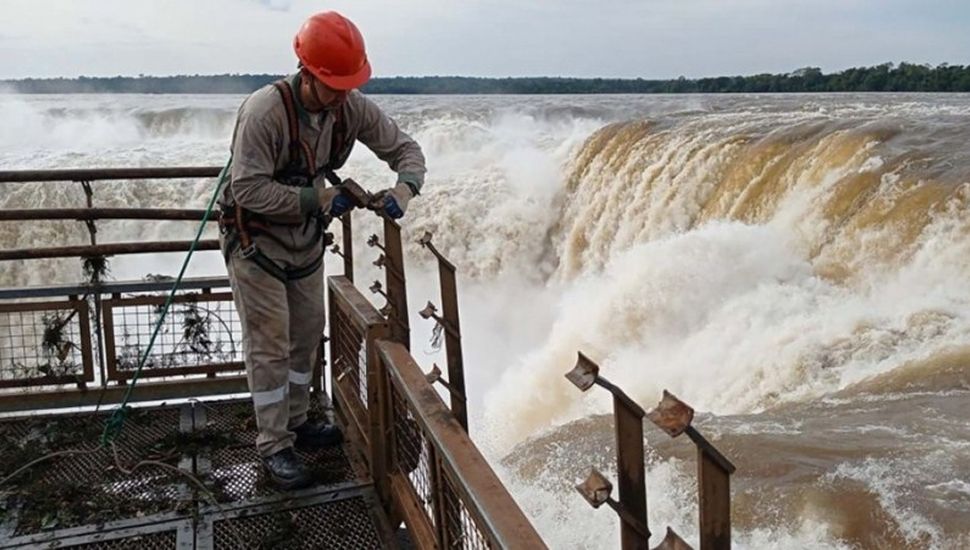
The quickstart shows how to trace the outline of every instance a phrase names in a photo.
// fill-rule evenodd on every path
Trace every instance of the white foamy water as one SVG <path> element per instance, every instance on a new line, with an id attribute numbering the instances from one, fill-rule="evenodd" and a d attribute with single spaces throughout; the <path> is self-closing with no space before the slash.
<path id="1" fill-rule="evenodd" d="M 405 218 L 412 307 L 437 298 L 432 259 L 412 242 L 427 229 L 435 233 L 435 243 L 460 269 L 463 331 L 474 434 L 552 548 L 611 548 L 617 545 L 616 520 L 608 510 L 590 511 L 572 487 L 581 470 L 594 463 L 611 472 L 609 400 L 602 390 L 582 395 L 562 379 L 580 349 L 600 363 L 604 374 L 649 409 L 666 388 L 707 414 L 702 426 L 736 463 L 734 546 L 745 548 L 959 548 L 970 534 L 970 447 L 965 413 L 970 409 L 970 259 L 970 151 L 970 97 L 963 95 L 839 95 L 783 96 L 374 97 L 424 146 L 429 165 L 428 184 Z M 0 96 L 0 169 L 223 164 L 239 96 Z M 668 524 L 697 545 L 693 455 L 649 429 L 648 495 L 654 545 Z M 94 183 L 96 206 L 204 207 L 215 182 L 193 181 Z M 0 184 L 0 208 L 75 207 L 85 204 L 79 184 Z M 6 248 L 86 243 L 88 234 L 80 222 L 0 225 L 0 243 Z M 80 277 L 79 261 L 67 260 L 0 265 L 3 286 L 75 281 Z M 190 223 L 105 222 L 99 225 L 99 242 L 192 238 L 196 228 Z M 142 278 L 147 273 L 176 274 L 180 255 L 113 259 L 111 272 L 116 279 Z M 392 184 L 395 177 L 361 146 L 342 172 L 374 190 Z M 415 318 L 415 356 L 426 366 L 442 358 L 429 349 L 427 323 Z M 201 253 L 189 274 L 223 274 L 217 253 Z M 375 222 L 360 220 L 358 238 L 377 230 Z M 839 500 L 854 504 L 837 515 Z"/>

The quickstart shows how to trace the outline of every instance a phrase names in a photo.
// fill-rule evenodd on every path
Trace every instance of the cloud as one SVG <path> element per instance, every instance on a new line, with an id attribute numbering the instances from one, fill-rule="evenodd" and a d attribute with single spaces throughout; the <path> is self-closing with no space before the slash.
<path id="1" fill-rule="evenodd" d="M 290 10 L 293 5 L 293 0 L 255 0 L 260 4 L 266 7 L 271 10 L 276 11 L 281 11 L 285 12 Z"/>

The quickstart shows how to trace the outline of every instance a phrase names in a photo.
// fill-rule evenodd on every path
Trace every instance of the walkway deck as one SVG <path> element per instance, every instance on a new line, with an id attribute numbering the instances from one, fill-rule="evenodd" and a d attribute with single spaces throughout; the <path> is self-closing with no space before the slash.
<path id="1" fill-rule="evenodd" d="M 245 401 L 195 402 L 182 405 L 135 409 L 114 449 L 96 449 L 106 413 L 17 418 L 0 421 L 0 480 L 37 457 L 69 449 L 95 449 L 56 458 L 33 467 L 0 488 L 0 548 L 172 549 L 321 548 L 373 549 L 392 547 L 390 532 L 365 469 L 342 447 L 301 455 L 314 470 L 317 486 L 284 494 L 273 489 L 263 475 L 254 446 L 255 433 L 251 404 Z M 316 406 L 314 414 L 323 414 L 322 407 Z M 192 478 L 205 485 L 205 491 Z"/>

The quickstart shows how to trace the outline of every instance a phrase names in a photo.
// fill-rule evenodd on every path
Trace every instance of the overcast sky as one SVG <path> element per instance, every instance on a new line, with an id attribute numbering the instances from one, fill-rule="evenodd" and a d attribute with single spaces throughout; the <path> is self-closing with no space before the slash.
<path id="1" fill-rule="evenodd" d="M 295 0 L 0 0 L 0 79 L 25 77 L 198 74 L 257 72 L 280 73 L 294 69 L 291 39 L 305 17 L 317 11 L 334 9 L 354 20 L 364 33 L 375 76 L 416 75 L 632 77 L 663 78 L 786 72 L 805 66 L 818 66 L 827 72 L 890 61 L 899 62 L 970 64 L 970 0 L 338 0 L 330 2 Z"/>

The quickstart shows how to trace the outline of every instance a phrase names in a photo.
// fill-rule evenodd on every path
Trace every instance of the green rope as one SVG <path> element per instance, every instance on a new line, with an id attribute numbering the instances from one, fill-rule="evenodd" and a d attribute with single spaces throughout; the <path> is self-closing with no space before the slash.
<path id="1" fill-rule="evenodd" d="M 127 405 L 142 370 L 180 285 L 190 260 L 204 231 L 220 191 L 227 177 L 232 159 L 231 157 L 220 173 L 218 184 L 210 200 L 198 229 L 197 234 L 189 249 L 179 273 L 168 296 L 160 315 L 155 325 L 153 333 L 128 386 L 121 405 L 107 421 L 101 439 L 101 445 L 105 446 L 121 433 L 126 419 L 131 407 Z"/>

